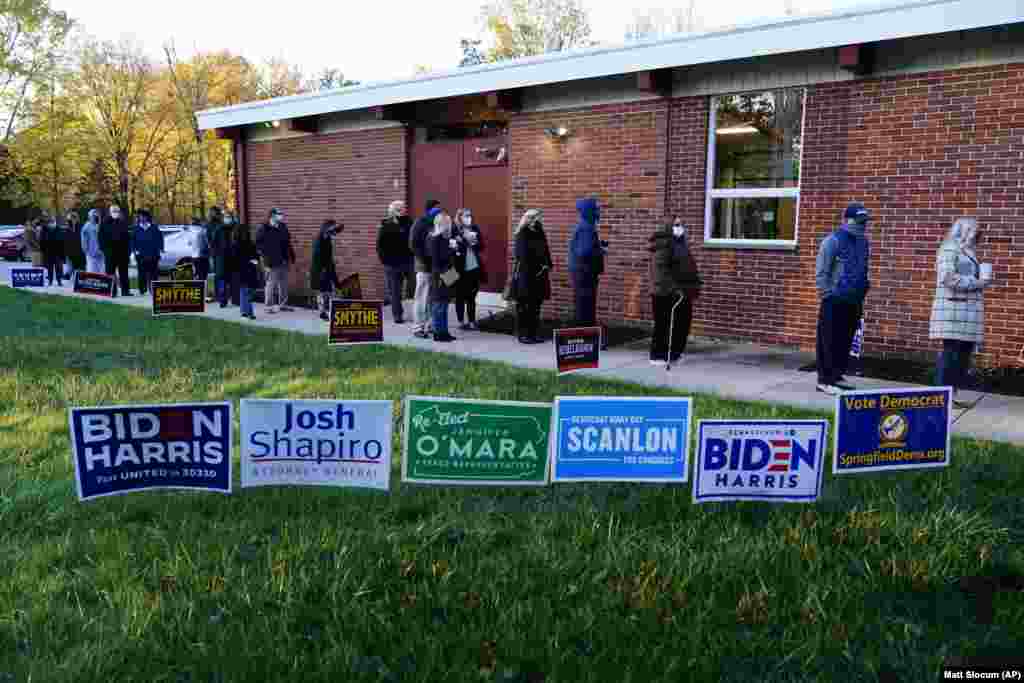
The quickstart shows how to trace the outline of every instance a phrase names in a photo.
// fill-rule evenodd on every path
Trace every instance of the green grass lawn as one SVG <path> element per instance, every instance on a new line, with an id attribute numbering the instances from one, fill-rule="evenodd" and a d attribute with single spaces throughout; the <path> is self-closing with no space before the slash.
<path id="1" fill-rule="evenodd" d="M 963 577 L 1024 572 L 1024 448 L 956 438 L 951 468 L 836 478 L 826 471 L 822 500 L 815 504 L 692 504 L 690 487 L 614 484 L 562 485 L 536 490 L 412 487 L 399 484 L 400 399 L 408 393 L 548 402 L 557 394 L 672 395 L 666 390 L 529 370 L 386 346 L 327 348 L 326 340 L 198 318 L 153 320 L 148 311 L 0 289 L 0 681 L 608 681 L 850 681 L 935 680 L 943 657 L 1013 652 L 1024 639 L 1024 592 L 998 591 L 988 600 L 958 587 Z M 234 495 L 148 492 L 77 503 L 69 446 L 67 409 L 75 405 L 233 400 L 247 397 L 395 399 L 395 455 L 391 493 L 308 488 L 238 489 Z M 695 418 L 814 418 L 818 413 L 696 396 Z"/>

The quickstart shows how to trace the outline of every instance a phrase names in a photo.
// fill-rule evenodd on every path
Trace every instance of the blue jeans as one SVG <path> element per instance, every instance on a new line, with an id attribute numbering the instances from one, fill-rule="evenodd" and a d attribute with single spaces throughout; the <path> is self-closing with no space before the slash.
<path id="1" fill-rule="evenodd" d="M 242 315 L 254 315 L 250 288 L 246 287 L 239 287 L 240 297 L 240 307 Z"/>
<path id="2" fill-rule="evenodd" d="M 943 350 L 939 356 L 936 372 L 936 386 L 951 386 L 955 389 L 959 389 L 966 378 L 968 369 L 970 365 L 971 355 L 975 346 L 974 342 L 946 339 L 943 343 Z"/>
<path id="3" fill-rule="evenodd" d="M 218 302 L 223 305 L 226 305 L 227 301 L 228 288 L 227 287 L 228 283 L 226 278 L 216 278 L 215 283 L 216 297 Z"/>
<path id="4" fill-rule="evenodd" d="M 448 302 L 436 302 L 431 304 L 433 331 L 436 336 L 444 336 L 449 334 L 448 327 Z"/>

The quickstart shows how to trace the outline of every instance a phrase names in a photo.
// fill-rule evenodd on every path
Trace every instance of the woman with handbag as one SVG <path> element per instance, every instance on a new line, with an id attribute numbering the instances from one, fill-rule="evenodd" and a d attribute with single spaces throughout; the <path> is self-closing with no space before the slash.
<path id="1" fill-rule="evenodd" d="M 553 264 L 548 244 L 541 220 L 542 212 L 537 209 L 531 209 L 524 213 L 514 234 L 514 253 L 515 261 L 509 287 L 511 296 L 517 303 L 516 334 L 519 342 L 523 344 L 537 344 L 546 341 L 538 337 L 542 302 L 551 298 L 551 288 L 549 274 Z"/>
<path id="2" fill-rule="evenodd" d="M 460 209 L 456 214 L 456 224 L 452 229 L 460 245 L 455 265 L 460 277 L 456 287 L 456 315 L 462 330 L 477 330 L 476 317 L 476 298 L 482 282 L 487 282 L 481 257 L 484 246 L 479 226 L 473 223 L 472 212 L 468 209 Z"/>
<path id="3" fill-rule="evenodd" d="M 451 342 L 457 340 L 448 331 L 448 307 L 460 277 L 455 267 L 456 256 L 459 244 L 452 233 L 452 218 L 443 210 L 434 217 L 434 229 L 428 240 L 428 248 L 431 259 L 432 277 L 430 292 L 433 327 L 433 340 L 439 342 Z"/>

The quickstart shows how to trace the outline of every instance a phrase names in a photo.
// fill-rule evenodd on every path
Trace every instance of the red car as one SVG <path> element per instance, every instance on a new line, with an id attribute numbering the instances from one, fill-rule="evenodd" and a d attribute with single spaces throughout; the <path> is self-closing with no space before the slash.
<path id="1" fill-rule="evenodd" d="M 24 234 L 25 230 L 23 226 L 0 226 L 0 257 L 8 260 L 29 261 L 29 256 Z"/>

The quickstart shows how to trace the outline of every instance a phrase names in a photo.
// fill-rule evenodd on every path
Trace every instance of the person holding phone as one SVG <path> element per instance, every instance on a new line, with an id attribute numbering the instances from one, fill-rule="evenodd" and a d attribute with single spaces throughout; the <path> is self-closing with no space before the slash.
<path id="1" fill-rule="evenodd" d="M 484 245 L 479 226 L 474 223 L 471 210 L 466 208 L 458 210 L 453 231 L 459 241 L 460 247 L 456 260 L 456 268 L 460 275 L 456 288 L 456 315 L 462 330 L 478 330 L 476 322 L 476 299 L 482 282 L 486 282 L 481 255 Z"/>
<path id="2" fill-rule="evenodd" d="M 956 399 L 957 393 L 966 380 L 972 354 L 984 338 L 984 292 L 993 282 L 991 264 L 979 263 L 975 248 L 980 234 L 976 218 L 962 217 L 955 221 L 937 250 L 936 269 L 937 280 L 930 321 L 929 338 L 942 341 L 943 347 L 938 357 L 935 378 L 937 386 L 953 386 L 955 408 L 965 408 L 969 405 Z"/>
<path id="3" fill-rule="evenodd" d="M 430 299 L 432 318 L 433 339 L 437 342 L 454 342 L 456 338 L 450 334 L 448 326 L 448 308 L 458 282 L 458 277 L 455 262 L 459 248 L 459 242 L 453 234 L 451 217 L 442 210 L 434 216 L 434 229 L 427 241 L 431 267 Z"/>

